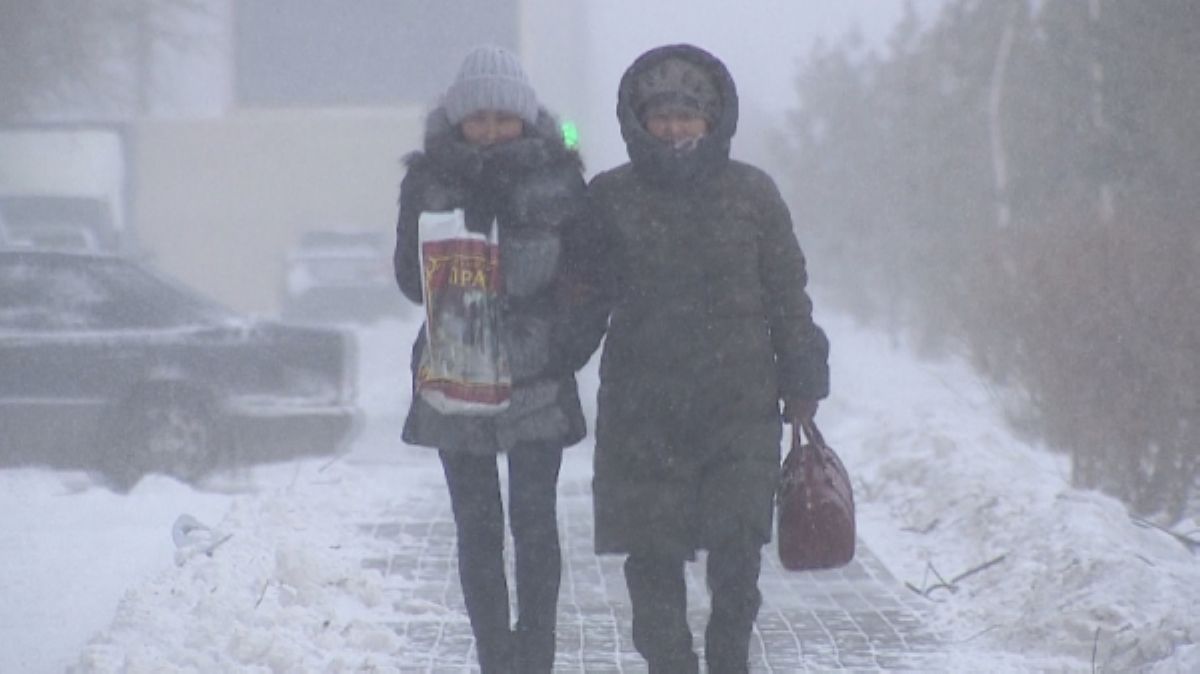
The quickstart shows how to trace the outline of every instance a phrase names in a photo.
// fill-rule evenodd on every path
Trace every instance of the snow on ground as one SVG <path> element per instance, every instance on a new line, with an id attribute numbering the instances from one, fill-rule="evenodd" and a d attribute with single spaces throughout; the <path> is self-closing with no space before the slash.
<path id="1" fill-rule="evenodd" d="M 925 592 L 934 604 L 937 626 L 968 651 L 974 646 L 1024 654 L 1048 669 L 1076 671 L 1125 671 L 1144 662 L 1162 660 L 1162 671 L 1200 672 L 1200 656 L 1190 644 L 1200 639 L 1200 559 L 1164 532 L 1135 525 L 1118 500 L 1070 487 L 1068 460 L 1015 438 L 1005 426 L 998 394 L 978 380 L 963 362 L 923 362 L 904 350 L 893 351 L 884 338 L 840 321 L 833 323 L 835 395 L 818 416 L 832 445 L 841 452 L 855 480 L 860 534 L 898 578 Z M 954 577 L 971 572 L 955 584 Z"/>
<path id="2" fill-rule="evenodd" d="M 398 620 L 383 597 L 381 573 L 358 568 L 358 561 L 371 552 L 372 539 L 357 533 L 349 525 L 366 521 L 396 499 L 394 490 L 403 488 L 404 473 L 389 471 L 386 476 L 338 467 L 321 471 L 319 465 L 309 463 L 294 486 L 276 488 L 236 502 L 216 528 L 232 536 L 209 557 L 202 552 L 185 552 L 180 563 L 126 593 L 104 633 L 83 649 L 77 664 L 79 672 L 155 672 L 176 670 L 214 672 L 388 671 L 402 645 L 387 621 Z"/>
<path id="3" fill-rule="evenodd" d="M 0 582 L 0 672 L 61 672 L 98 628 L 109 622 L 123 591 L 170 566 L 174 548 L 170 543 L 171 524 L 183 509 L 204 520 L 220 520 L 228 506 L 228 497 L 196 491 L 169 479 L 150 479 L 139 487 L 137 498 L 123 499 L 93 485 L 84 473 L 20 469 L 0 470 Z"/>
<path id="4" fill-rule="evenodd" d="M 386 507 L 442 489 L 435 461 L 397 461 L 399 415 L 407 401 L 407 357 L 412 325 L 389 324 L 360 332 L 363 404 L 373 421 L 347 461 L 304 461 L 260 468 L 194 490 L 164 478 L 147 479 L 125 498 L 90 485 L 85 475 L 24 469 L 1 471 L 0 578 L 0 671 L 40 672 L 275 671 L 388 671 L 404 643 L 383 623 L 403 621 L 382 599 L 382 578 L 355 565 L 375 544 L 352 529 Z M 835 395 L 823 405 L 817 420 L 855 478 L 860 535 L 900 580 L 928 593 L 933 623 L 959 651 L 957 671 L 1092 671 L 1093 663 L 1105 671 L 1125 671 L 1144 661 L 1162 659 L 1155 672 L 1200 671 L 1200 651 L 1189 645 L 1200 637 L 1194 606 L 1200 606 L 1200 562 L 1180 544 L 1157 530 L 1137 527 L 1115 500 L 1070 488 L 1064 460 L 1016 438 L 1005 428 L 995 395 L 957 361 L 923 362 L 885 338 L 837 318 L 825 318 L 834 346 Z M 175 546 L 170 526 L 184 512 L 213 527 L 220 544 L 209 556 L 202 545 Z M 583 388 L 594 391 L 594 375 Z"/>

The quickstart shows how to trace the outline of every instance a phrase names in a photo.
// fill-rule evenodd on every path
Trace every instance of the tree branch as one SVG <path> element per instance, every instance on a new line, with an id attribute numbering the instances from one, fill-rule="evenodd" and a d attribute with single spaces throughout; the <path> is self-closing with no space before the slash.
<path id="1" fill-rule="evenodd" d="M 1152 528 L 1167 534 L 1179 541 L 1188 551 L 1194 553 L 1200 549 L 1200 540 L 1188 536 L 1171 530 L 1139 517 L 1130 516 L 1131 521 L 1136 525 L 1145 528 Z"/>
<path id="2" fill-rule="evenodd" d="M 931 586 L 925 586 L 925 582 L 922 583 L 923 588 L 919 589 L 909 582 L 905 582 L 905 586 L 915 593 L 929 599 L 934 591 L 940 589 L 949 590 L 952 594 L 958 590 L 958 583 L 967 578 L 1002 562 L 1006 557 L 1006 553 L 972 568 L 955 576 L 948 581 L 941 577 L 931 563 L 927 563 L 927 573 L 932 572 L 939 582 Z"/>

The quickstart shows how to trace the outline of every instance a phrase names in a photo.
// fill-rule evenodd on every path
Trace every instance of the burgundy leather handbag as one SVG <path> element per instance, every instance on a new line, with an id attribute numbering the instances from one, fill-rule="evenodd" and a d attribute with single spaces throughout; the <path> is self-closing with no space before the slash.
<path id="1" fill-rule="evenodd" d="M 850 562 L 854 555 L 856 534 L 854 500 L 850 481 L 845 468 L 838 456 L 826 443 L 814 422 L 793 425 L 792 447 L 783 464 L 778 500 L 777 532 L 779 557 L 784 568 L 793 571 L 837 568 Z"/>

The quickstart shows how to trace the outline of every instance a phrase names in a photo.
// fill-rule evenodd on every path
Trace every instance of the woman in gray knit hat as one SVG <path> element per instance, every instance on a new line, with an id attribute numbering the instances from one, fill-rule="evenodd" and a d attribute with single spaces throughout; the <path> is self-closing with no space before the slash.
<path id="1" fill-rule="evenodd" d="M 563 448 L 582 440 L 586 430 L 573 373 L 587 361 L 588 351 L 570 353 L 560 335 L 561 260 L 565 237 L 577 229 L 585 212 L 582 167 L 578 155 L 565 147 L 556 122 L 541 106 L 517 58 L 503 48 L 487 46 L 470 51 L 440 104 L 427 118 L 423 151 L 410 154 L 401 190 L 395 261 L 396 278 L 403 293 L 416 304 L 424 301 L 419 246 L 421 213 L 462 210 L 469 231 L 497 234 L 500 250 L 500 329 L 513 380 L 509 407 L 489 416 L 445 413 L 415 392 L 402 435 L 407 443 L 436 448 L 444 468 L 456 524 L 460 579 L 482 672 L 552 672 L 561 559 L 556 519 L 556 488 Z M 507 454 L 510 525 L 514 541 L 517 622 L 512 629 L 503 551 L 505 527 L 497 464 L 499 453 Z M 414 382 L 428 339 L 424 325 L 412 349 Z"/>

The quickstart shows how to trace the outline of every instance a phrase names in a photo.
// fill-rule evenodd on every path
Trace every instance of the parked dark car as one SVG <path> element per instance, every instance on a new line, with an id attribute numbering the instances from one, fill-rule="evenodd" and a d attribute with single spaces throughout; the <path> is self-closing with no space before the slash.
<path id="1" fill-rule="evenodd" d="M 339 330 L 258 322 L 241 317 L 133 260 L 108 255 L 11 249 L 0 251 L 0 460 L 9 465 L 31 464 L 99 470 L 117 490 L 129 490 L 146 473 L 158 472 L 192 482 L 219 468 L 339 451 L 358 425 L 354 397 L 356 354 L 352 337 Z"/>
<path id="2" fill-rule="evenodd" d="M 290 322 L 311 323 L 368 323 L 388 318 L 399 318 L 409 309 L 408 305 L 396 287 L 392 264 L 392 235 L 386 232 L 315 230 L 304 233 L 287 258 L 285 285 L 281 312 L 284 319 Z"/>

